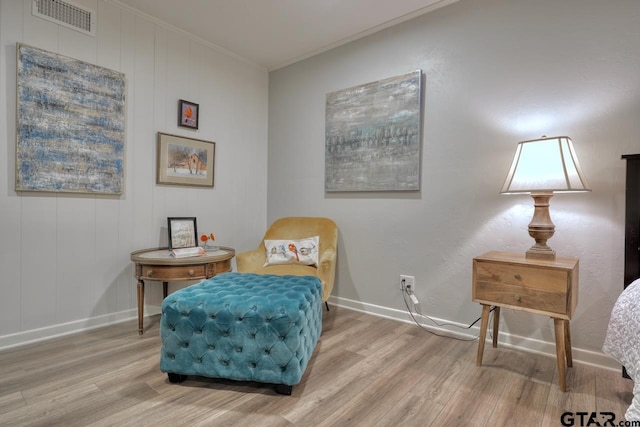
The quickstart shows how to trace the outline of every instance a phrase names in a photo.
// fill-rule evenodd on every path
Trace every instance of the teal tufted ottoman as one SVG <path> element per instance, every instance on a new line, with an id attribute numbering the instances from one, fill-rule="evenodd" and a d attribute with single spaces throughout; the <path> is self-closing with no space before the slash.
<path id="1" fill-rule="evenodd" d="M 179 383 L 188 375 L 275 384 L 278 393 L 291 394 L 292 386 L 299 383 L 320 335 L 322 327 L 322 285 L 320 280 L 313 276 L 286 276 L 226 273 L 172 293 L 163 301 L 160 331 L 162 344 L 160 363 L 160 371 L 168 373 L 170 382 Z"/>

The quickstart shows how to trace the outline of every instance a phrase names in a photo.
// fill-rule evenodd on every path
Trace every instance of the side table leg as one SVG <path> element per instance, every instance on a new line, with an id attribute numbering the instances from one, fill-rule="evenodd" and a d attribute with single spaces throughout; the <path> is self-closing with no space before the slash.
<path id="1" fill-rule="evenodd" d="M 560 319 L 554 318 L 554 324 L 556 343 L 556 350 L 557 362 L 559 385 L 562 392 L 566 392 L 566 364 L 565 341 L 565 329 L 564 320 Z"/>
<path id="2" fill-rule="evenodd" d="M 477 367 L 482 365 L 482 360 L 488 325 L 490 309 L 489 305 L 482 304 L 481 326 L 480 331 L 478 346 L 478 350 L 476 363 Z"/>
<path id="3" fill-rule="evenodd" d="M 500 308 L 499 306 L 495 306 L 494 310 L 493 319 L 493 331 L 492 329 L 493 337 L 493 341 L 492 343 L 494 348 L 497 348 L 499 331 Z"/>
<path id="4" fill-rule="evenodd" d="M 139 279 L 137 285 L 137 292 L 138 314 L 138 329 L 139 335 L 143 335 L 143 327 L 144 305 L 144 281 L 141 279 Z"/>

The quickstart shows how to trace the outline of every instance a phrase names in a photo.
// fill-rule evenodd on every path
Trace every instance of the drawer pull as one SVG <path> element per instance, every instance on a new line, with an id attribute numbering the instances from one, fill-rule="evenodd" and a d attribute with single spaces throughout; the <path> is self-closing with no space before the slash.
<path id="1" fill-rule="evenodd" d="M 514 276 L 516 280 L 521 280 L 522 278 L 520 274 L 517 274 Z"/>
<path id="2" fill-rule="evenodd" d="M 192 269 L 188 271 L 188 275 L 190 276 L 194 276 L 195 273 L 193 269 Z"/>
<path id="3" fill-rule="evenodd" d="M 521 296 L 517 294 L 516 294 L 514 298 L 515 298 L 515 300 L 519 302 L 520 300 L 521 302 Z"/>
<path id="4" fill-rule="evenodd" d="M 154 272 L 152 269 L 150 270 L 148 270 L 147 274 L 148 276 L 152 276 Z"/>

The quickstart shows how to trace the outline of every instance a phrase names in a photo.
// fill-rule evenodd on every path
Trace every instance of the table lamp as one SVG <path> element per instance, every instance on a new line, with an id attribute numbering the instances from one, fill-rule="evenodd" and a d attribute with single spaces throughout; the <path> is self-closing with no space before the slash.
<path id="1" fill-rule="evenodd" d="M 555 227 L 549 214 L 549 201 L 554 192 L 580 192 L 591 191 L 581 169 L 580 165 L 570 138 L 566 136 L 548 138 L 544 136 L 539 139 L 524 141 L 518 143 L 513 161 L 506 179 L 501 191 L 502 194 L 513 194 L 530 193 L 534 200 L 534 214 L 528 228 L 530 236 L 535 240 L 535 244 L 527 250 L 526 257 L 539 259 L 554 260 L 556 255 L 554 250 L 549 247 L 546 242 L 554 235 Z"/>

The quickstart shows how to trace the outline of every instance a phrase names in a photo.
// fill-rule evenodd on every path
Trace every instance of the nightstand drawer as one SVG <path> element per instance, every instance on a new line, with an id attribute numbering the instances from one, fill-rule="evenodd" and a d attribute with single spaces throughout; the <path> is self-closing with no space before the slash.
<path id="1" fill-rule="evenodd" d="M 197 279 L 206 278 L 206 265 L 184 266 L 185 267 L 177 266 L 161 266 L 156 265 L 152 266 L 142 266 L 142 273 L 141 275 L 143 279 L 162 281 Z"/>
<path id="2" fill-rule="evenodd" d="M 476 283 L 474 300 L 486 301 L 496 305 L 509 306 L 515 308 L 528 309 L 560 314 L 564 315 L 568 313 L 566 292 L 550 291 L 541 290 L 524 286 L 516 286 L 490 282 L 478 281 Z"/>
<path id="3" fill-rule="evenodd" d="M 508 286 L 515 286 L 555 292 L 566 293 L 568 286 L 568 280 L 567 271 L 555 269 L 546 269 L 501 263 L 489 262 L 478 262 L 476 265 L 476 280 L 488 283 L 495 283 Z"/>

